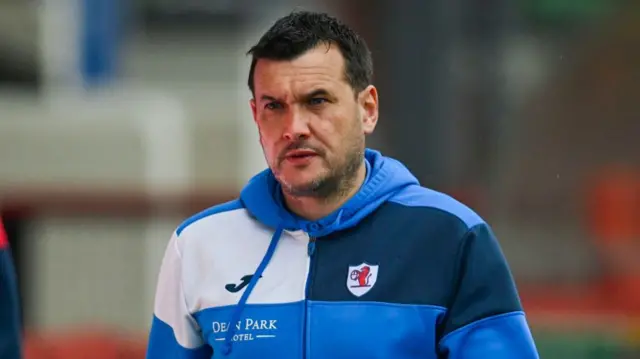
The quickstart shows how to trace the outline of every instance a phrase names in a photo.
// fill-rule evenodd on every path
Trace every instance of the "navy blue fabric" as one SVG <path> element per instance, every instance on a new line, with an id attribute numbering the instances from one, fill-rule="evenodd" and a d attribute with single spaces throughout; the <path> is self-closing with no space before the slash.
<path id="1" fill-rule="evenodd" d="M 454 286 L 457 267 L 456 258 L 459 247 L 459 240 L 464 237 L 468 230 L 466 224 L 451 214 L 436 208 L 426 207 L 410 207 L 388 202 L 361 222 L 358 227 L 336 233 L 317 239 L 314 257 L 315 262 L 311 270 L 311 287 L 308 299 L 323 301 L 370 301 L 391 303 L 447 306 Z M 371 290 L 360 298 L 356 298 L 348 289 L 345 283 L 349 266 L 355 266 L 364 262 L 379 266 L 377 281 Z"/>
<path id="2" fill-rule="evenodd" d="M 18 359 L 22 357 L 22 347 L 21 343 L 22 337 L 21 333 L 19 300 L 15 268 L 10 249 L 6 240 L 4 230 L 0 221 L 0 358 L 5 359 Z"/>
<path id="3" fill-rule="evenodd" d="M 314 255 L 315 262 L 310 272 L 309 300 L 339 303 L 352 301 L 365 305 L 370 302 L 427 306 L 447 309 L 431 324 L 434 331 L 433 339 L 438 342 L 457 330 L 457 340 L 448 339 L 446 344 L 436 346 L 434 350 L 446 358 L 458 342 L 465 342 L 465 327 L 480 320 L 517 312 L 522 317 L 522 309 L 507 262 L 491 229 L 477 214 L 449 196 L 423 188 L 410 186 L 391 199 L 361 222 L 359 226 L 320 238 L 316 243 Z M 353 296 L 345 284 L 349 267 L 363 263 L 377 265 L 379 269 L 376 282 L 370 291 L 360 297 Z M 527 344 L 529 354 L 535 352 L 526 324 L 518 329 L 523 334 L 512 338 Z M 522 324 L 520 319 L 505 317 L 505 329 L 513 322 Z M 497 331 L 493 339 L 504 341 Z"/>
<path id="4" fill-rule="evenodd" d="M 185 348 L 181 346 L 176 341 L 173 329 L 166 323 L 155 316 L 153 318 L 150 336 L 154 340 L 150 340 L 147 349 L 146 358 L 161 358 L 184 359 L 194 359 L 211 358 L 213 354 L 211 347 L 207 345 L 204 345 L 198 348 L 192 349 Z"/>
<path id="5" fill-rule="evenodd" d="M 448 305 L 450 309 L 443 325 L 442 335 L 446 335 L 462 327 L 482 319 L 506 313 L 523 311 L 521 305 L 513 279 L 503 254 L 496 239 L 491 230 L 485 223 L 473 227 L 469 230 L 460 243 L 459 249 L 456 260 L 456 268 L 455 283 L 451 289 L 452 293 L 451 300 Z"/>

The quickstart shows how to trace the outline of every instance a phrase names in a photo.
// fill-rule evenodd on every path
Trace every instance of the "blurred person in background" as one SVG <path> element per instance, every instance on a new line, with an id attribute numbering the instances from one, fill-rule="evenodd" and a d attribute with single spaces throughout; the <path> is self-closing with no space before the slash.
<path id="1" fill-rule="evenodd" d="M 226 357 L 241 358 L 473 358 L 538 358 L 535 346 L 508 264 L 489 225 L 468 207 L 446 195 L 423 187 L 403 164 L 365 146 L 365 137 L 373 132 L 378 120 L 378 91 L 372 84 L 373 68 L 371 54 L 363 39 L 339 20 L 322 13 L 294 12 L 278 20 L 249 52 L 253 56 L 248 83 L 253 96 L 250 103 L 268 168 L 251 179 L 234 201 L 210 208 L 186 220 L 172 235 L 161 266 L 147 355 L 149 359 Z"/>
<path id="2" fill-rule="evenodd" d="M 20 315 L 17 282 L 15 270 L 9 246 L 8 238 L 0 217 L 0 358 L 5 359 L 16 359 L 21 358 L 21 336 Z"/>

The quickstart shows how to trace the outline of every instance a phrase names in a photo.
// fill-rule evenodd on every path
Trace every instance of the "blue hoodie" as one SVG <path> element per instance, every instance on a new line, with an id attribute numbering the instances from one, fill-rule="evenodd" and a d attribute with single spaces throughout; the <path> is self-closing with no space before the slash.
<path id="1" fill-rule="evenodd" d="M 298 217 L 284 208 L 281 188 L 270 171 L 266 170 L 251 179 L 237 200 L 211 208 L 188 219 L 173 233 L 161 267 L 147 358 L 330 358 L 334 359 L 381 358 L 525 358 L 538 358 L 508 265 L 489 226 L 473 211 L 446 195 L 421 187 L 415 177 L 399 162 L 368 149 L 365 154 L 367 176 L 358 193 L 332 214 L 318 221 L 309 221 Z"/>

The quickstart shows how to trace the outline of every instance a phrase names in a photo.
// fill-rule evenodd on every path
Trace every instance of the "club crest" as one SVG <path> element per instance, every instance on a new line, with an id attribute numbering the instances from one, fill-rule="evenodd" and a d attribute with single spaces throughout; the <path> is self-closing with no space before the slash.
<path id="1" fill-rule="evenodd" d="M 365 263 L 355 266 L 349 266 L 347 278 L 347 288 L 354 296 L 360 297 L 372 289 L 376 282 L 378 274 L 378 265 L 372 265 Z"/>

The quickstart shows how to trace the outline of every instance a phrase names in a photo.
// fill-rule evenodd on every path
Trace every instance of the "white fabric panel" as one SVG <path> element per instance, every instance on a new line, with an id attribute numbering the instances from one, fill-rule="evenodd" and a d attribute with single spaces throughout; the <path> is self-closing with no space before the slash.
<path id="1" fill-rule="evenodd" d="M 196 322 L 191 316 L 187 308 L 184 296 L 182 281 L 182 259 L 179 252 L 177 236 L 174 234 L 171 238 L 161 265 L 154 309 L 155 316 L 173 328 L 174 333 L 177 343 L 186 348 L 195 348 L 205 344 L 199 334 L 199 329 Z"/>
<path id="2" fill-rule="evenodd" d="M 251 217 L 244 208 L 209 216 L 190 224 L 181 234 L 178 242 L 183 258 L 183 278 L 187 304 L 191 313 L 209 308 L 238 304 L 244 289 L 233 294 L 225 289 L 226 284 L 241 284 L 241 277 L 254 274 L 266 253 L 273 235 L 274 231 L 264 226 Z M 308 263 L 307 247 L 309 237 L 301 232 L 292 233 L 283 232 L 272 258 L 250 295 L 247 304 L 286 303 L 304 300 Z"/>

